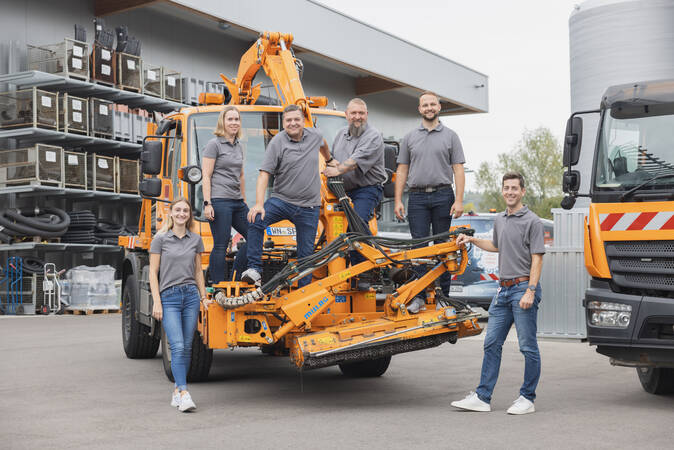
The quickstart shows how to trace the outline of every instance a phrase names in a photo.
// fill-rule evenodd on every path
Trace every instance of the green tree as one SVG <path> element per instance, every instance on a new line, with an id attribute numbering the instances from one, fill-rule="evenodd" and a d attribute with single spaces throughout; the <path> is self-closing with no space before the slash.
<path id="1" fill-rule="evenodd" d="M 525 179 L 526 194 L 523 201 L 530 209 L 542 218 L 552 218 L 551 208 L 558 207 L 563 195 L 561 191 L 561 178 L 563 170 L 562 161 L 562 154 L 560 144 L 549 129 L 540 127 L 534 130 L 525 130 L 512 152 L 499 154 L 496 163 L 482 162 L 476 174 L 476 183 L 482 194 L 480 204 L 483 210 L 493 208 L 500 210 L 506 209 L 501 194 L 501 180 L 504 173 L 510 171 L 521 172 Z"/>

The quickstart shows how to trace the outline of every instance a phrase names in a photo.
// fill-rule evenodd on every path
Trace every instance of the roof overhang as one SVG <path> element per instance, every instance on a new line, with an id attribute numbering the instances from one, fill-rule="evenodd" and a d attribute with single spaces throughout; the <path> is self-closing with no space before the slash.
<path id="1" fill-rule="evenodd" d="M 355 80 L 355 93 L 359 96 L 391 91 L 417 97 L 422 91 L 430 90 L 438 94 L 442 104 L 442 115 L 488 112 L 488 76 L 334 10 L 312 0 L 287 0 L 281 3 L 256 0 L 225 2 L 218 0 L 173 0 L 161 2 L 130 0 L 137 7 L 148 6 L 153 9 L 194 21 L 209 23 L 239 39 L 254 41 L 260 32 L 267 31 L 291 32 L 294 36 L 293 47 L 303 61 L 353 76 Z M 96 6 L 106 4 L 110 0 L 96 0 Z M 107 13 L 115 13 L 114 8 L 109 8 Z"/>

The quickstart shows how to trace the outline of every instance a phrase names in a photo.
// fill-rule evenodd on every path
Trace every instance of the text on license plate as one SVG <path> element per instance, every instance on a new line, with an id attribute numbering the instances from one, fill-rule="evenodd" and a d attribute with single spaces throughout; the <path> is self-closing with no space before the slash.
<path id="1" fill-rule="evenodd" d="M 450 292 L 463 292 L 463 286 L 458 285 L 460 286 L 451 285 L 450 288 Z"/>
<path id="2" fill-rule="evenodd" d="M 296 235 L 296 231 L 295 227 L 267 227 L 266 231 L 268 236 L 292 236 Z"/>

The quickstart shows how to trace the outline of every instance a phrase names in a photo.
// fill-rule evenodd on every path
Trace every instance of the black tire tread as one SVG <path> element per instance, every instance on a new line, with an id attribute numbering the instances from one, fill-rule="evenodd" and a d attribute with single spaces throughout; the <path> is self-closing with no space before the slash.
<path id="1" fill-rule="evenodd" d="M 127 357 L 131 359 L 145 359 L 154 358 L 159 348 L 160 340 L 156 339 L 148 334 L 148 327 L 135 320 L 134 313 L 137 308 L 137 287 L 138 285 L 136 276 L 132 274 L 127 277 L 124 286 L 122 312 L 123 316 L 122 321 L 123 346 Z M 127 342 L 124 337 L 125 335 L 124 329 L 125 320 L 130 320 L 130 335 Z"/>
<path id="2" fill-rule="evenodd" d="M 642 386 L 646 392 L 656 395 L 665 395 L 674 393 L 674 368 L 650 368 L 646 370 L 642 368 L 637 368 L 637 373 Z"/>
<path id="3" fill-rule="evenodd" d="M 388 368 L 391 360 L 391 356 L 384 357 L 370 360 L 360 361 L 352 363 L 339 364 L 339 368 L 345 376 L 354 378 L 371 377 L 378 377 L 384 374 Z"/>

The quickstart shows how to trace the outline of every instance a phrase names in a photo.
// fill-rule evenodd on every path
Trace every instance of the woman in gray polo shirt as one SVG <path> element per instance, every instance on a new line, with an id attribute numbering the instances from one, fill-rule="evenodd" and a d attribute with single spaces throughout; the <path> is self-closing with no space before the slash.
<path id="1" fill-rule="evenodd" d="M 243 164 L 244 158 L 243 149 L 239 141 L 241 134 L 241 121 L 238 109 L 233 106 L 227 106 L 220 114 L 214 133 L 216 137 L 210 140 L 203 151 L 202 160 L 204 215 L 209 220 L 213 241 L 213 248 L 210 255 L 209 268 L 210 279 L 214 283 L 223 281 L 227 272 L 225 258 L 232 227 L 247 240 L 248 222 L 246 218 L 248 210 L 243 194 L 245 190 Z"/>
<path id="2" fill-rule="evenodd" d="M 203 273 L 201 263 L 201 254 L 204 250 L 203 242 L 199 234 L 191 230 L 193 225 L 193 215 L 191 207 L 187 199 L 181 197 L 171 203 L 169 215 L 164 226 L 156 234 L 152 240 L 150 248 L 150 269 L 149 278 L 153 304 L 152 316 L 161 322 L 171 350 L 171 369 L 176 384 L 172 397 L 171 405 L 184 412 L 197 408 L 186 388 L 186 377 L 189 369 L 193 337 L 195 333 L 200 306 L 200 299 L 207 302 Z"/>

